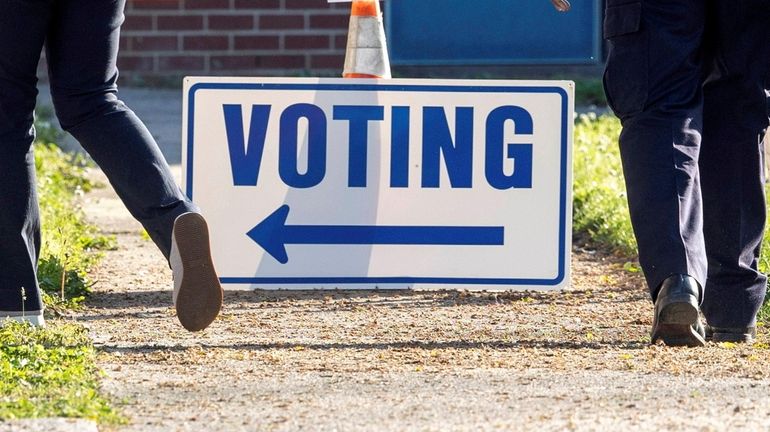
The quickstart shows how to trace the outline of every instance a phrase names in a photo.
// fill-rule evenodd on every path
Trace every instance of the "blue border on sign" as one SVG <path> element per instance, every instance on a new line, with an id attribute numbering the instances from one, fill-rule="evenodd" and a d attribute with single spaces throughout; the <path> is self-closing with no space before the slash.
<path id="1" fill-rule="evenodd" d="M 568 169 L 567 164 L 568 149 L 569 101 L 567 92 L 559 87 L 486 86 L 448 85 L 362 84 L 347 84 L 251 83 L 198 83 L 191 86 L 188 93 L 188 109 L 186 195 L 193 200 L 193 164 L 195 93 L 199 90 L 270 90 L 359 91 L 428 92 L 495 93 L 554 93 L 562 97 L 561 109 L 562 113 L 561 166 L 559 220 L 559 259 L 557 276 L 552 279 L 478 278 L 414 277 L 220 277 L 221 284 L 409 284 L 444 284 L 556 286 L 564 280 L 566 273 L 566 222 Z"/>

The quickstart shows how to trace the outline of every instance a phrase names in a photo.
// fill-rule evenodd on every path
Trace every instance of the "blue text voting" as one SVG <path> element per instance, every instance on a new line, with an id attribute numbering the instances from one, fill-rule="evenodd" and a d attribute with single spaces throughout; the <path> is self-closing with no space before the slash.
<path id="1" fill-rule="evenodd" d="M 412 107 L 408 106 L 346 105 L 334 105 L 327 113 L 322 107 L 307 103 L 296 103 L 275 114 L 272 105 L 255 104 L 248 107 L 238 104 L 226 104 L 222 106 L 234 186 L 257 186 L 268 132 L 278 121 L 278 173 L 283 183 L 292 188 L 302 189 L 315 187 L 325 179 L 327 165 L 327 149 L 330 140 L 338 140 L 328 134 L 330 122 L 345 122 L 348 130 L 348 142 L 332 144 L 347 144 L 348 152 L 347 186 L 351 188 L 363 188 L 367 186 L 367 162 L 369 146 L 369 125 L 376 122 L 390 128 L 390 143 L 381 143 L 390 146 L 390 187 L 405 188 L 415 184 L 409 175 L 411 145 L 421 145 L 421 161 L 412 161 L 421 167 L 419 184 L 423 188 L 451 187 L 456 189 L 473 187 L 473 165 L 475 128 L 484 127 L 484 170 L 486 180 L 491 187 L 501 190 L 532 187 L 533 146 L 531 142 L 533 131 L 533 116 L 522 107 L 511 105 L 496 107 L 489 112 L 483 125 L 474 125 L 474 107 L 454 107 L 454 124 L 450 124 L 446 108 L 439 106 Z M 299 160 L 300 145 L 305 138 L 299 135 L 301 123 L 307 129 L 307 167 L 300 173 Z M 416 118 L 421 122 L 421 143 L 413 144 L 410 131 Z M 508 142 L 505 131 L 507 125 L 512 125 L 514 136 L 524 142 Z M 449 185 L 440 185 L 442 163 L 448 176 Z M 243 123 L 244 109 L 250 109 L 248 130 Z"/>

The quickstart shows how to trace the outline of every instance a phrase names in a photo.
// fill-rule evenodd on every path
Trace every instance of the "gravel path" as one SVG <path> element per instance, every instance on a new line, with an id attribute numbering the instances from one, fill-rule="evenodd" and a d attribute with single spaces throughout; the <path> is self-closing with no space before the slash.
<path id="1" fill-rule="evenodd" d="M 675 349 L 647 345 L 652 310 L 639 275 L 622 270 L 624 262 L 578 245 L 574 247 L 572 289 L 562 293 L 509 293 L 349 291 L 319 292 L 227 292 L 222 316 L 204 333 L 189 334 L 177 323 L 171 303 L 170 272 L 152 243 L 138 236 L 140 229 L 107 188 L 86 196 L 86 212 L 107 232 L 117 236 L 119 249 L 109 252 L 94 276 L 97 290 L 78 320 L 89 327 L 100 350 L 100 362 L 106 373 L 104 385 L 133 422 L 120 431 L 277 430 L 403 431 L 484 430 L 612 430 L 627 427 L 637 430 L 683 429 L 700 430 L 770 430 L 770 351 L 764 328 L 753 347 L 716 345 L 695 349 Z"/>

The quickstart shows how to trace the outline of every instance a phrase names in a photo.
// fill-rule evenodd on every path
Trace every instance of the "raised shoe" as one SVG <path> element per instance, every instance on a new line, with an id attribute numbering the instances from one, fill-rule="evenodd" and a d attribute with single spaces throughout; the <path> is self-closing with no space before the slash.
<path id="1" fill-rule="evenodd" d="M 212 260 L 210 248 L 208 226 L 203 216 L 197 213 L 184 213 L 176 218 L 173 228 L 171 249 L 169 260 L 172 270 L 174 286 L 173 299 L 179 321 L 186 330 L 193 331 L 199 331 L 204 329 L 213 322 L 218 315 L 222 307 L 223 297 L 223 291 Z"/>

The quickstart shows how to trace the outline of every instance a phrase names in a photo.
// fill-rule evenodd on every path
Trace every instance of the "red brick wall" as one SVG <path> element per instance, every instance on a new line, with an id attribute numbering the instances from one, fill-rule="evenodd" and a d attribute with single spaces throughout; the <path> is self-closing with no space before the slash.
<path id="1" fill-rule="evenodd" d="M 350 7 L 349 3 L 331 5 L 325 0 L 128 0 L 125 13 L 126 19 L 122 29 L 119 63 L 122 78 L 177 77 L 184 75 L 261 75 L 266 76 L 289 75 L 340 75 L 343 67 Z"/>

